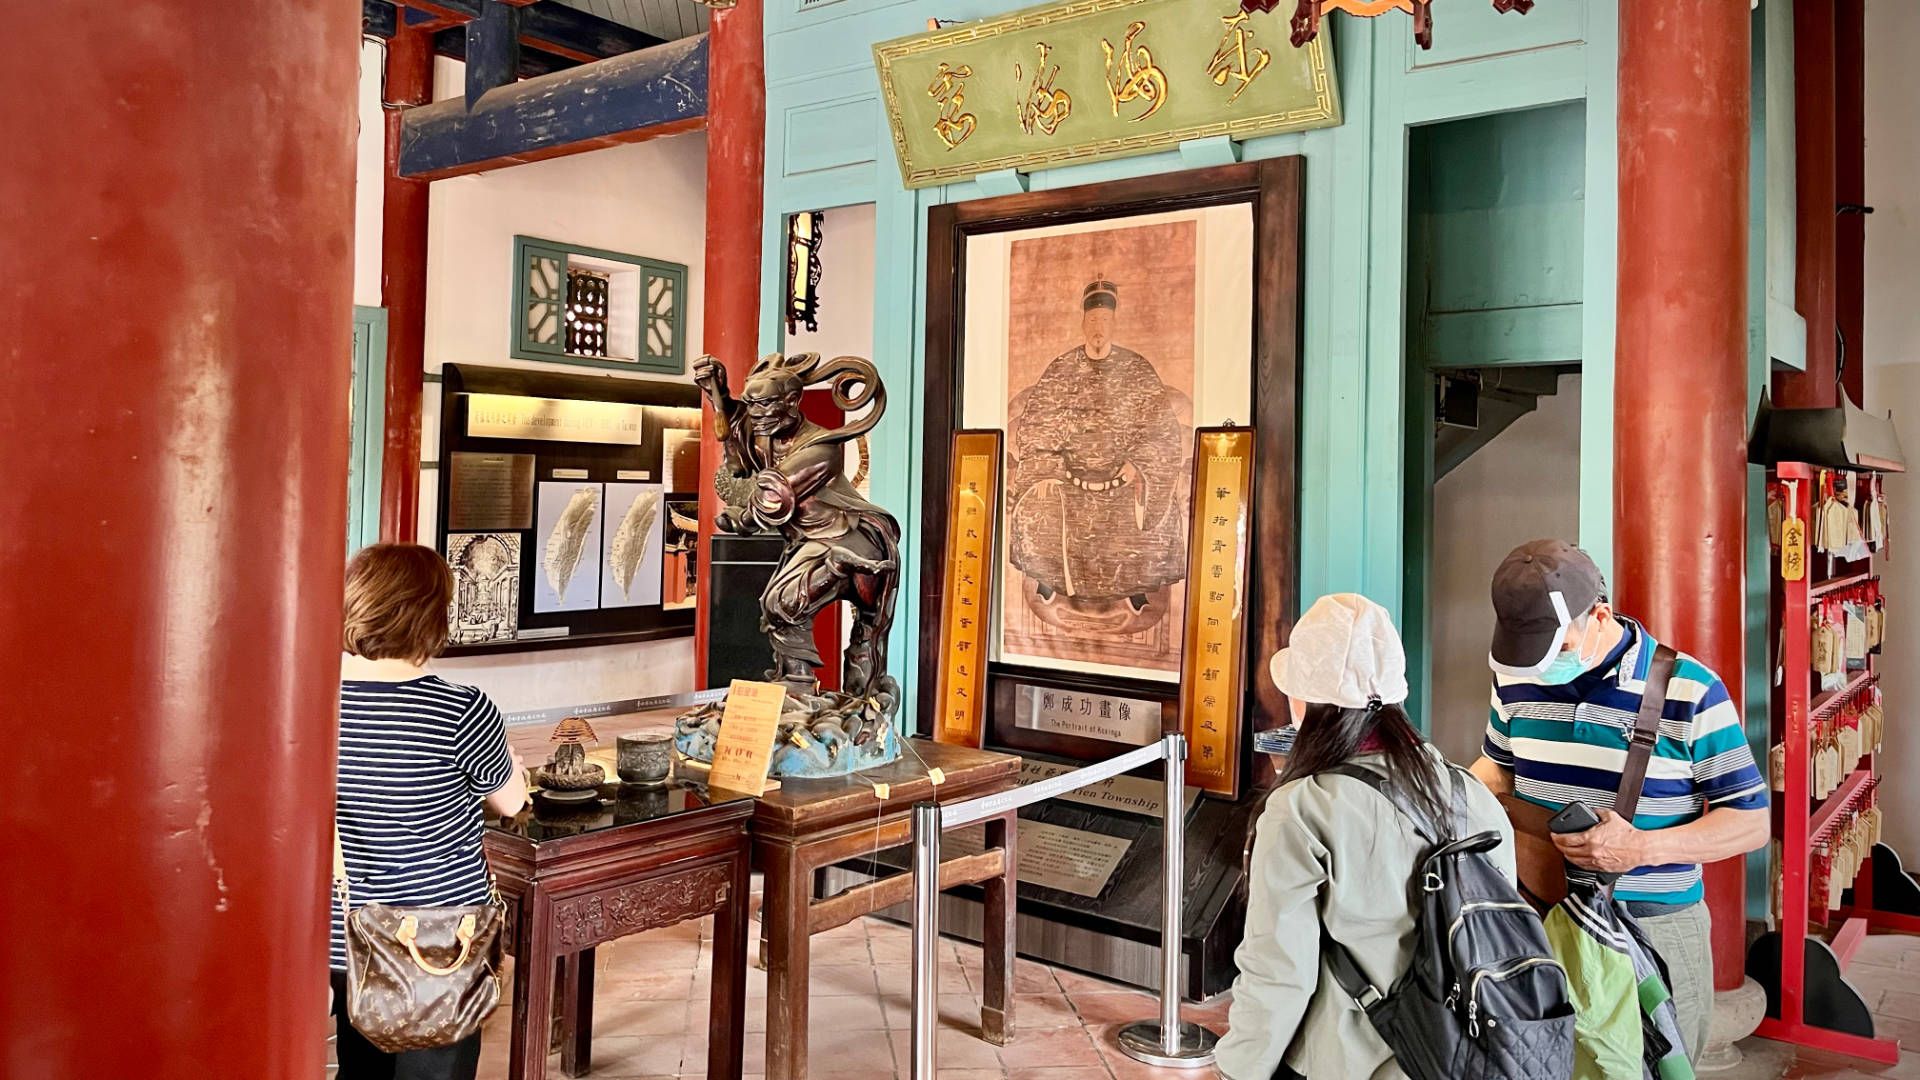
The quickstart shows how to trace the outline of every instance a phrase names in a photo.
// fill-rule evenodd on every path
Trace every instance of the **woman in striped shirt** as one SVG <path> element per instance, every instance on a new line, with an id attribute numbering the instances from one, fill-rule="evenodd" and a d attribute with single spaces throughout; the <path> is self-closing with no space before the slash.
<path id="1" fill-rule="evenodd" d="M 507 745 L 502 716 L 483 692 L 429 675 L 421 666 L 445 649 L 452 576 L 438 553 L 419 545 L 381 544 L 361 550 L 349 564 L 346 579 L 336 821 L 353 905 L 454 906 L 484 903 L 492 891 L 482 845 L 482 807 L 498 816 L 516 814 L 526 802 L 522 763 Z M 378 1050 L 353 1028 L 346 1011 L 346 961 L 342 911 L 337 896 L 333 906 L 330 961 L 337 1040 L 338 1080 L 473 1080 L 479 1063 L 479 1034 L 449 1047 L 391 1055 Z"/>

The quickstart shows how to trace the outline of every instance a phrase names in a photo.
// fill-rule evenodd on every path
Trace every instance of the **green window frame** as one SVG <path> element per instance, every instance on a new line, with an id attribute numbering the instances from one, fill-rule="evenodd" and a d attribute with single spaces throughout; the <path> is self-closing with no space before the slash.
<path id="1" fill-rule="evenodd" d="M 517 358 L 650 373 L 680 375 L 686 372 L 687 267 L 681 264 L 528 236 L 514 237 L 514 292 L 510 356 Z M 609 324 L 634 327 L 634 357 L 582 355 L 567 352 L 565 323 L 569 269 L 591 265 L 597 271 L 610 272 L 606 264 L 618 264 L 610 273 L 623 279 L 631 266 L 633 276 L 622 281 L 613 302 L 634 307 L 629 312 L 609 311 Z"/>

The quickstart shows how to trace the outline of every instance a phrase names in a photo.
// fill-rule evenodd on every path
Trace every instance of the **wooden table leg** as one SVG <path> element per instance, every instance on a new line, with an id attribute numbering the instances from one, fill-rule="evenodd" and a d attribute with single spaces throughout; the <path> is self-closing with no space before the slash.
<path id="1" fill-rule="evenodd" d="M 809 903 L 812 881 L 811 870 L 801 849 L 771 843 L 763 848 L 763 923 L 768 931 L 767 1080 L 807 1080 L 810 940 Z"/>
<path id="2" fill-rule="evenodd" d="M 552 906 L 543 888 L 534 883 L 520 896 L 516 928 L 513 1016 L 508 1080 L 546 1080 L 555 959 L 552 950 Z"/>
<path id="3" fill-rule="evenodd" d="M 731 868 L 729 896 L 715 916 L 710 1003 L 710 1022 L 708 1080 L 740 1080 L 743 1072 L 748 924 L 747 911 L 751 886 L 749 853 L 744 847 L 736 853 Z"/>
<path id="4" fill-rule="evenodd" d="M 1017 817 L 1012 813 L 986 822 L 985 843 L 987 848 L 1002 848 L 1005 853 L 1005 872 L 982 883 L 984 892 L 982 949 L 983 955 L 982 1032 L 987 1041 L 1002 1045 L 1010 1043 L 1014 1036 L 1017 838 Z"/>
<path id="5" fill-rule="evenodd" d="M 562 1000 L 563 1036 L 561 1047 L 561 1071 L 567 1077 L 581 1077 L 591 1072 L 591 1048 L 594 986 L 596 962 L 594 948 L 586 948 L 565 959 L 563 966 Z"/>

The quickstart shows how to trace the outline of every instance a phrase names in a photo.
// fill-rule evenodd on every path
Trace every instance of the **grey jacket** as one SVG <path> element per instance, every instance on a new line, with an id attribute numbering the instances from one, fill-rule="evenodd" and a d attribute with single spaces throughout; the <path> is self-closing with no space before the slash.
<path id="1" fill-rule="evenodd" d="M 1408 885 L 1424 846 L 1406 819 L 1381 796 L 1356 779 L 1322 775 L 1286 784 L 1273 793 L 1259 819 L 1251 864 L 1246 929 L 1235 955 L 1239 973 L 1233 987 L 1228 1031 L 1217 1047 L 1218 1069 L 1229 1080 L 1268 1080 L 1282 1061 L 1307 1080 L 1404 1080 L 1404 1075 L 1362 1011 L 1322 969 L 1320 924 L 1350 951 L 1370 981 L 1385 991 L 1412 962 L 1414 917 Z M 1511 826 L 1497 799 L 1472 777 L 1463 777 L 1471 831 L 1497 830 L 1504 842 L 1488 856 L 1509 879 L 1515 874 Z M 1362 755 L 1355 762 L 1382 771 L 1379 755 Z M 1429 745 L 1426 750 L 1438 766 L 1445 759 Z"/>

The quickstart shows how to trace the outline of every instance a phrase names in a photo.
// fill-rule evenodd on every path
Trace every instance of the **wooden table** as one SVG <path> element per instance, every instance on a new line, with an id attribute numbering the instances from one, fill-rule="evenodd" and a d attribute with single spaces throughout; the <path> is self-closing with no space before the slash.
<path id="1" fill-rule="evenodd" d="M 704 788 L 679 781 L 651 790 L 604 786 L 608 800 L 583 810 L 555 809 L 540 801 L 513 819 L 496 819 L 485 831 L 484 847 L 507 907 L 515 962 L 509 1080 L 545 1080 L 557 970 L 562 1022 L 562 1072 L 575 1078 L 590 1072 L 594 947 L 617 938 L 712 914 L 715 918 L 708 1076 L 714 1080 L 739 1080 L 743 1066 L 747 931 L 750 890 L 748 827 L 754 807 L 752 799 L 728 794 L 711 802 Z"/>
<path id="2" fill-rule="evenodd" d="M 885 767 L 831 780 L 787 780 L 759 801 L 754 814 L 754 860 L 764 875 L 763 927 L 768 970 L 767 1067 L 769 1080 L 804 1080 L 807 1075 L 810 936 L 911 898 L 911 874 L 900 873 L 820 899 L 813 898 L 815 872 L 847 859 L 909 842 L 911 807 L 921 801 L 958 802 L 1018 786 L 1020 759 L 1012 756 L 914 739 L 900 761 Z M 940 887 L 981 883 L 985 892 L 983 1032 L 987 1040 L 1004 1045 L 1013 1035 L 1015 879 L 1017 826 L 1013 812 L 986 821 L 986 849 L 980 853 L 941 860 Z M 942 770 L 945 781 L 936 788 L 928 779 L 928 767 Z M 890 786 L 884 802 L 876 796 L 875 783 Z"/>

